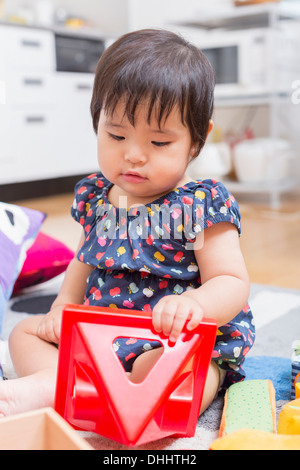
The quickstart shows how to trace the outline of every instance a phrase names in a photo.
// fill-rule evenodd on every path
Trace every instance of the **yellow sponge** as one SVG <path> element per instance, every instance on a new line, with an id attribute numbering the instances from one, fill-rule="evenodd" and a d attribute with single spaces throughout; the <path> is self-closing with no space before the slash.
<path id="1" fill-rule="evenodd" d="M 252 429 L 243 429 L 234 432 L 231 434 L 216 440 L 210 445 L 210 450 L 300 450 L 300 435 L 289 435 L 270 433 Z"/>
<path id="2" fill-rule="evenodd" d="M 219 436 L 221 437 L 241 429 L 253 429 L 268 432 L 276 432 L 276 408 L 275 391 L 271 380 L 247 380 L 233 385 L 227 390 L 225 397 L 224 408 L 221 423 Z"/>

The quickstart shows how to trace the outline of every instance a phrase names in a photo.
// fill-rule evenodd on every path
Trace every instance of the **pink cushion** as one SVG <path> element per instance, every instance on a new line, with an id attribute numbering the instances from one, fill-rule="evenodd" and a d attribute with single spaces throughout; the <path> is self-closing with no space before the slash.
<path id="1" fill-rule="evenodd" d="M 14 293 L 15 293 L 24 288 L 44 282 L 51 279 L 65 271 L 68 265 L 74 256 L 74 252 L 61 242 L 41 232 L 40 231 L 34 243 L 27 252 L 27 256 L 20 273 L 14 285 Z"/>
<path id="2" fill-rule="evenodd" d="M 45 218 L 45 214 L 41 212 L 17 205 L 5 203 L 0 201 L 0 331 L 1 333 L 3 320 L 6 309 L 7 303 L 11 296 L 15 282 L 22 268 L 27 251 L 35 240 Z"/>

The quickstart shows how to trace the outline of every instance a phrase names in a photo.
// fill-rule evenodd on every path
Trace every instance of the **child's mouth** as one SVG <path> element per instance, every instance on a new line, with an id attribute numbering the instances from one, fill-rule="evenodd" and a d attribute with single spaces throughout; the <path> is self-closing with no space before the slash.
<path id="1" fill-rule="evenodd" d="M 143 177 L 137 173 L 133 172 L 128 172 L 124 174 L 122 174 L 122 178 L 126 181 L 130 183 L 142 183 L 146 181 L 146 178 Z"/>

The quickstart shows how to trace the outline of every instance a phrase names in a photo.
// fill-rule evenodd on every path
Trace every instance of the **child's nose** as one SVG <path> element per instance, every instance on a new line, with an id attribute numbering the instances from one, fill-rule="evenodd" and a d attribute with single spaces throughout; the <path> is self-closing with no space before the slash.
<path id="1" fill-rule="evenodd" d="M 125 156 L 125 160 L 132 163 L 133 164 L 144 163 L 146 160 L 146 156 L 144 151 L 143 153 L 143 149 L 137 146 L 135 146 L 127 150 Z"/>

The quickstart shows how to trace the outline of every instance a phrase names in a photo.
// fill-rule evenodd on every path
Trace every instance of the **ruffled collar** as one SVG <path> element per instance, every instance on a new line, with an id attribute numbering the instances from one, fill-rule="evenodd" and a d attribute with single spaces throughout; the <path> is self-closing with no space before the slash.
<path id="1" fill-rule="evenodd" d="M 159 197 L 148 203 L 144 204 L 145 207 L 151 207 L 151 205 L 167 204 L 172 201 L 176 200 L 182 196 L 186 196 L 188 194 L 194 195 L 195 191 L 200 188 L 199 186 L 205 187 L 205 181 L 212 184 L 212 180 L 193 180 L 186 183 L 186 184 L 176 188 L 168 193 Z M 115 209 L 118 210 L 118 208 L 113 206 L 113 204 L 109 201 L 108 194 L 113 185 L 110 181 L 106 179 L 102 173 L 97 173 L 97 179 L 101 179 L 104 185 L 102 189 L 101 199 Z"/>

